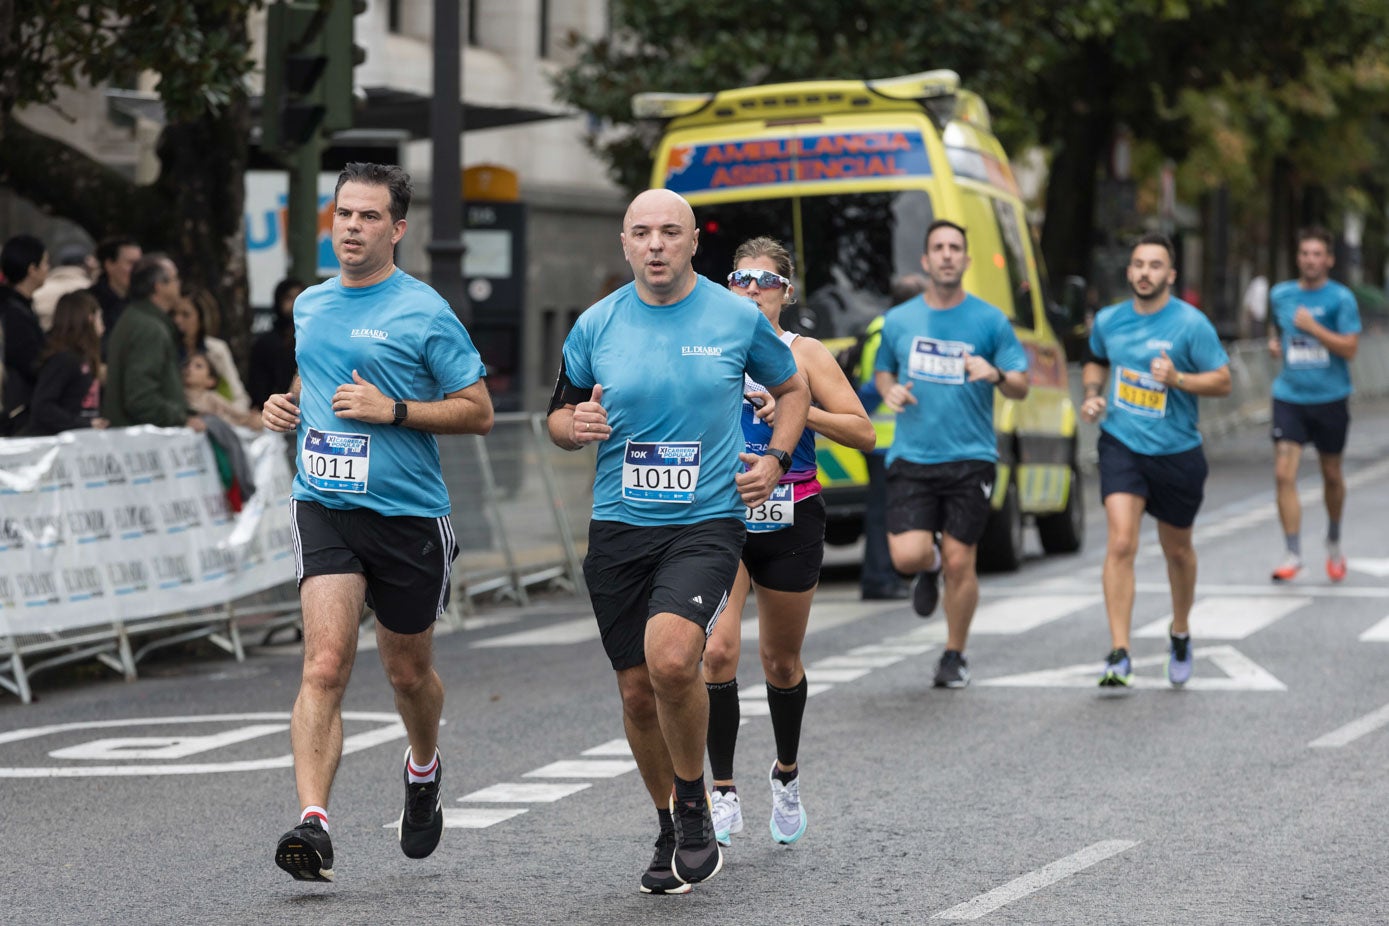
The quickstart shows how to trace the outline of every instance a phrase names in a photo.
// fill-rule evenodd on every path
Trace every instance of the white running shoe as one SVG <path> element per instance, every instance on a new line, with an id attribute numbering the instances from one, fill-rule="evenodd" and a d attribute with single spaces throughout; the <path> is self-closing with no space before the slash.
<path id="1" fill-rule="evenodd" d="M 736 791 L 722 792 L 715 789 L 712 800 L 712 815 L 715 838 L 721 846 L 731 845 L 731 835 L 743 832 L 743 821 L 739 797 Z"/>
<path id="2" fill-rule="evenodd" d="M 770 828 L 773 839 L 779 843 L 788 844 L 795 842 L 804 834 L 807 824 L 807 816 L 799 797 L 799 776 L 785 784 L 776 778 L 777 765 L 775 760 L 769 773 L 772 801 L 772 813 L 770 821 Z"/>

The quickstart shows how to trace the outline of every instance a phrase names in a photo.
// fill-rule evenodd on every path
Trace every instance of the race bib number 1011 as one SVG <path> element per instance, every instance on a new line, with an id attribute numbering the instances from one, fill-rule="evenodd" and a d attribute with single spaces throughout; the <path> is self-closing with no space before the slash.
<path id="1" fill-rule="evenodd" d="M 336 432 L 325 432 L 310 428 L 306 434 L 301 452 L 302 471 L 306 482 L 315 489 L 328 492 L 366 493 L 368 484 L 370 460 L 370 435 Z"/>
<path id="2" fill-rule="evenodd" d="M 626 444 L 622 474 L 622 496 L 623 500 L 680 504 L 689 504 L 694 501 L 700 468 L 701 445 L 699 441 L 686 442 L 639 443 L 630 441 Z"/>

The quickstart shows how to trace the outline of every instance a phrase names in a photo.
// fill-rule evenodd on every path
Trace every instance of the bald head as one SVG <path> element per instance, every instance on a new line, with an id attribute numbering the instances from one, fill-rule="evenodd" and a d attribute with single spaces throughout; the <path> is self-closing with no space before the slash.
<path id="1" fill-rule="evenodd" d="M 692 265 L 698 239 L 693 210 L 684 198 L 669 190 L 653 189 L 639 194 L 631 203 L 626 213 L 621 238 L 624 255 L 633 271 L 639 296 L 649 304 L 664 305 L 680 301 L 692 291 L 697 281 Z"/>

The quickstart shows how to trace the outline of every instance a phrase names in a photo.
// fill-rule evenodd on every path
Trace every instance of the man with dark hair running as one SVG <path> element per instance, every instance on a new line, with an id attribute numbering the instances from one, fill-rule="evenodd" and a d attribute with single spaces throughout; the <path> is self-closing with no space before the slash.
<path id="1" fill-rule="evenodd" d="M 718 873 L 722 864 L 703 774 L 709 702 L 700 670 L 701 656 L 734 584 L 745 535 L 743 513 L 764 503 L 788 469 L 807 416 L 809 393 L 789 350 L 754 304 L 696 274 L 691 263 L 699 240 L 692 209 L 682 196 L 659 188 L 637 195 L 625 214 L 621 242 L 635 279 L 586 310 L 568 336 L 547 423 L 554 444 L 570 451 L 599 443 L 585 575 L 605 651 L 617 676 L 627 737 L 660 823 L 655 853 L 639 884 L 643 893 L 680 893 Z M 780 407 L 764 454 L 746 453 L 739 418 L 745 373 L 765 385 Z"/>
<path id="2" fill-rule="evenodd" d="M 363 604 L 375 610 L 377 646 L 410 744 L 403 757 L 404 806 L 396 833 L 406 856 L 419 859 L 432 854 L 442 834 L 441 761 L 436 747 L 445 690 L 432 664 L 432 627 L 449 600 L 451 563 L 456 553 L 435 434 L 487 434 L 494 419 L 481 359 L 464 327 L 443 297 L 394 265 L 394 247 L 405 233 L 412 184 L 400 167 L 350 162 L 339 176 L 334 203 L 332 239 L 341 274 L 300 294 L 294 309 L 298 372 L 288 393 L 270 395 L 261 412 L 267 429 L 295 432 L 297 471 L 292 493 L 292 525 L 303 617 L 304 669 L 291 727 L 296 785 L 301 809 L 299 822 L 279 839 L 274 861 L 297 880 L 331 881 L 334 876 L 327 807 L 342 748 L 341 704 L 354 661 Z"/>
<path id="3" fill-rule="evenodd" d="M 1339 542 L 1346 491 L 1342 462 L 1349 424 L 1348 400 L 1352 390 L 1349 363 L 1356 356 L 1361 322 L 1355 297 L 1348 288 L 1328 277 L 1334 262 L 1333 238 L 1326 229 L 1315 227 L 1299 231 L 1297 259 L 1299 278 L 1275 285 L 1270 297 L 1274 327 L 1267 346 L 1274 357 L 1282 359 L 1282 368 L 1272 387 L 1272 436 L 1275 446 L 1276 500 L 1286 546 L 1285 559 L 1271 572 L 1273 582 L 1291 582 L 1302 569 L 1301 508 L 1296 483 L 1304 445 L 1311 442 L 1316 448 L 1323 478 L 1323 497 L 1328 519 L 1326 538 L 1326 573 L 1333 582 L 1344 580 L 1347 565 Z"/>
<path id="4" fill-rule="evenodd" d="M 1158 520 L 1158 537 L 1167 565 L 1173 610 L 1167 671 L 1171 685 L 1183 686 L 1191 677 L 1193 658 L 1188 621 L 1197 579 L 1197 557 L 1192 542 L 1192 526 L 1203 498 L 1207 469 L 1198 422 L 1198 396 L 1225 396 L 1232 388 L 1227 356 L 1211 323 L 1198 309 L 1170 294 L 1176 275 L 1173 245 L 1165 235 L 1149 232 L 1135 243 L 1126 273 L 1135 298 L 1100 310 L 1095 319 L 1082 379 L 1085 394 L 1080 413 L 1091 423 L 1107 412 L 1097 444 L 1100 490 L 1107 518 L 1108 538 L 1102 579 L 1112 645 L 1098 685 L 1107 688 L 1128 688 L 1134 680 L 1129 649 L 1135 586 L 1134 565 L 1144 511 Z"/>

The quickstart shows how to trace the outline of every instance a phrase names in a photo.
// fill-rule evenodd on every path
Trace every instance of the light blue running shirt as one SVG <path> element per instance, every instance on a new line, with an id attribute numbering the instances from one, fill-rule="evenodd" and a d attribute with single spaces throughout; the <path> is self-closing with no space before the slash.
<path id="1" fill-rule="evenodd" d="M 430 287 L 398 269 L 386 280 L 365 288 L 344 287 L 339 276 L 304 291 L 294 303 L 296 359 L 302 384 L 300 399 L 301 420 L 296 435 L 297 472 L 291 493 L 296 500 L 315 501 L 333 509 L 368 508 L 387 516 L 439 517 L 450 512 L 449 496 L 441 475 L 437 442 L 432 434 L 403 425 L 375 424 L 339 417 L 332 411 L 332 396 L 339 386 L 353 383 L 353 370 L 392 400 L 435 401 L 475 383 L 485 374 L 482 361 L 463 325 L 446 302 Z"/>
<path id="2" fill-rule="evenodd" d="M 907 406 L 897 415 L 895 435 L 885 462 L 890 466 L 897 458 L 921 465 L 968 460 L 997 461 L 997 443 L 993 423 L 994 384 L 985 381 L 969 382 L 965 370 L 965 353 L 980 356 L 1002 371 L 1027 371 L 1027 357 L 1006 316 L 996 307 L 968 293 L 960 304 L 948 309 L 933 309 L 919 296 L 890 309 L 885 317 L 875 368 L 895 375 L 902 384 L 911 383 L 916 404 Z"/>
<path id="3" fill-rule="evenodd" d="M 642 302 L 631 282 L 583 312 L 564 343 L 565 376 L 573 386 L 585 390 L 601 383 L 612 437 L 599 443 L 592 518 L 640 526 L 691 524 L 718 518 L 742 518 L 745 511 L 733 480 L 744 469 L 738 457 L 744 446 L 740 419 L 745 373 L 775 388 L 797 373 L 793 355 L 752 301 L 739 296 L 700 276 L 689 296 L 672 305 L 658 306 Z"/>
<path id="4" fill-rule="evenodd" d="M 1272 394 L 1275 399 L 1291 403 L 1309 405 L 1334 402 L 1348 397 L 1353 392 L 1348 361 L 1331 353 L 1316 337 L 1296 329 L 1293 319 L 1299 307 L 1306 306 L 1319 323 L 1339 334 L 1359 333 L 1362 329 L 1357 303 L 1351 291 L 1342 284 L 1330 280 L 1315 290 L 1303 290 L 1296 279 L 1277 284 L 1270 293 L 1272 316 L 1279 330 L 1283 355 L 1282 368 L 1273 385 Z"/>
<path id="5" fill-rule="evenodd" d="M 1198 308 L 1171 296 L 1168 302 L 1154 314 L 1142 315 L 1135 311 L 1132 300 L 1110 306 L 1097 313 L 1089 343 L 1094 357 L 1110 362 L 1106 417 L 1099 427 L 1136 453 L 1150 456 L 1180 453 L 1201 445 L 1202 438 L 1198 428 L 1198 403 L 1196 395 L 1158 382 L 1149 376 L 1151 362 L 1165 351 L 1177 371 L 1189 374 L 1214 371 L 1230 362 L 1211 322 Z"/>

